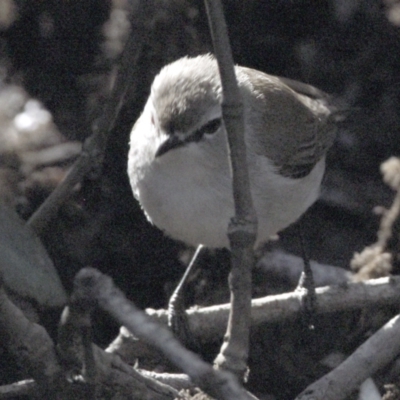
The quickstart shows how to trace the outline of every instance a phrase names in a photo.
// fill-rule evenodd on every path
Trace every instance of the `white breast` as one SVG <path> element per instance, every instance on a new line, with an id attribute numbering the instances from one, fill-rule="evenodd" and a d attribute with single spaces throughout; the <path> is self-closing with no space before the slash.
<path id="1" fill-rule="evenodd" d="M 209 247 L 230 247 L 226 233 L 229 222 L 234 212 L 230 175 L 226 153 L 221 155 L 221 143 L 193 143 L 185 147 L 173 150 L 159 158 L 154 159 L 157 144 L 148 129 L 137 128 L 149 118 L 141 116 L 132 133 L 128 167 L 128 171 L 134 193 L 149 219 L 153 223 L 172 237 L 192 245 L 204 244 Z M 265 242 L 273 235 L 299 218 L 318 196 L 320 183 L 323 175 L 325 162 L 321 160 L 307 177 L 295 180 L 282 177 L 276 174 L 266 157 L 251 157 L 250 168 L 252 195 L 258 218 L 258 244 Z"/>

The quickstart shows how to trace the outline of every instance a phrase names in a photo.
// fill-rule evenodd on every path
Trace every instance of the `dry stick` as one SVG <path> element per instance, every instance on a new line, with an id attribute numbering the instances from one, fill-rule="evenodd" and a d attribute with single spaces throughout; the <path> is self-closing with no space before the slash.
<path id="1" fill-rule="evenodd" d="M 317 288 L 316 293 L 318 305 L 318 314 L 323 315 L 335 312 L 342 312 L 377 306 L 382 307 L 396 306 L 400 304 L 400 277 L 374 279 L 367 281 Z M 252 326 L 256 327 L 264 323 L 279 323 L 292 320 L 298 317 L 301 310 L 302 298 L 305 293 L 297 292 L 291 292 L 252 300 L 251 320 Z M 204 343 L 213 341 L 222 336 L 230 308 L 229 303 L 207 307 L 197 308 L 187 310 L 189 329 L 196 336 L 194 340 Z M 167 310 L 155 310 L 147 309 L 147 314 L 167 325 Z M 126 342 L 124 346 L 128 346 Z"/>
<path id="2" fill-rule="evenodd" d="M 93 126 L 92 135 L 85 140 L 81 154 L 72 167 L 66 178 L 62 181 L 45 201 L 34 213 L 27 222 L 36 232 L 39 236 L 47 226 L 57 213 L 62 204 L 72 195 L 74 187 L 83 180 L 85 176 L 94 171 L 98 172 L 101 168 L 108 137 L 114 126 L 117 118 L 124 102 L 125 96 L 132 85 L 136 74 L 137 65 L 137 61 L 141 52 L 145 35 L 140 35 L 137 37 L 130 35 L 126 44 L 121 58 L 120 67 L 110 96 L 100 116 Z M 138 21 L 142 20 L 139 14 Z M 140 6 L 138 12 L 140 14 Z"/>
<path id="3" fill-rule="evenodd" d="M 86 144 L 79 157 L 72 166 L 68 174 L 65 178 L 55 189 L 45 201 L 33 214 L 26 223 L 35 231 L 35 232 L 39 237 L 49 223 L 56 214 L 61 206 L 73 193 L 73 189 L 85 176 L 92 167 L 90 154 L 86 150 Z"/>
<path id="4" fill-rule="evenodd" d="M 383 366 L 391 362 L 400 352 L 398 343 L 400 324 L 396 318 L 376 333 L 339 367 L 321 380 L 309 387 L 298 400 L 312 399 L 311 390 L 316 399 L 339 399 L 347 396 L 343 391 L 354 390 L 368 377 Z M 400 276 L 390 278 L 382 278 L 361 282 L 345 284 L 317 289 L 318 312 L 322 314 L 366 308 L 395 306 L 400 304 Z M 293 292 L 254 300 L 252 313 L 253 327 L 266 322 L 275 323 L 296 318 L 301 311 L 301 293 Z M 229 311 L 229 304 L 215 306 L 188 311 L 188 318 L 191 331 L 205 336 L 199 336 L 195 339 L 203 343 L 214 340 L 222 335 Z M 165 324 L 167 323 L 167 315 L 165 311 L 151 313 L 152 318 L 157 318 Z M 126 353 L 127 342 L 122 350 Z M 169 377 L 167 375 L 164 381 L 168 382 Z M 356 382 L 349 387 L 352 380 Z M 180 381 L 184 381 L 184 377 L 180 377 Z M 113 350 L 119 352 L 118 348 Z"/>
<path id="5" fill-rule="evenodd" d="M 6 385 L 0 386 L 0 400 L 9 399 L 13 399 L 18 398 L 24 396 L 30 398 L 34 398 L 34 395 L 37 395 L 38 391 L 38 386 L 33 379 L 25 380 Z"/>
<path id="6" fill-rule="evenodd" d="M 365 381 L 369 377 L 396 358 L 400 352 L 400 315 L 393 318 L 376 333 L 358 348 L 354 353 L 335 369 L 318 380 L 305 389 L 295 400 L 338 400 L 345 399 Z"/>
<path id="7" fill-rule="evenodd" d="M 301 258 L 285 252 L 281 250 L 273 250 L 263 255 L 261 259 L 258 260 L 256 266 L 257 270 L 261 270 L 263 274 L 268 274 L 269 277 L 276 277 L 283 280 L 294 287 L 298 284 L 300 276 L 303 270 L 304 261 Z M 310 262 L 316 287 L 319 287 L 344 283 L 349 282 L 352 277 L 352 273 L 342 268 L 327 264 L 322 264 L 312 260 Z"/>
<path id="8" fill-rule="evenodd" d="M 231 294 L 231 310 L 224 342 L 215 361 L 216 367 L 230 370 L 242 378 L 247 370 L 247 362 L 249 350 L 249 334 L 251 307 L 251 269 L 254 263 L 253 247 L 256 239 L 257 225 L 257 220 L 251 197 L 244 136 L 244 122 L 242 97 L 236 79 L 229 40 L 221 2 L 217 0 L 205 0 L 214 51 L 217 59 L 223 92 L 222 110 L 224 123 L 227 131 L 232 177 L 233 195 L 235 207 L 235 215 L 229 224 L 228 233 L 231 250 L 231 270 L 229 278 L 229 283 Z"/>
<path id="9" fill-rule="evenodd" d="M 131 398 L 143 398 L 154 400 L 170 400 L 179 398 L 178 391 L 168 385 L 158 382 L 153 378 L 144 376 L 124 362 L 116 355 L 105 352 L 90 341 L 91 320 L 90 315 L 96 304 L 96 300 L 87 296 L 85 291 L 80 290 L 81 286 L 74 289 L 69 306 L 64 309 L 58 333 L 58 344 L 57 348 L 59 356 L 62 360 L 64 368 L 67 372 L 75 374 L 81 370 L 85 385 L 85 398 L 95 398 L 103 396 L 101 390 L 110 391 L 121 396 L 127 392 L 131 394 Z"/>
<path id="10" fill-rule="evenodd" d="M 181 373 L 180 374 L 176 373 L 160 373 L 146 370 L 142 369 L 137 369 L 144 377 L 148 377 L 170 386 L 180 391 L 183 390 L 190 390 L 194 388 L 194 386 L 188 375 Z"/>
<path id="11" fill-rule="evenodd" d="M 58 343 L 57 347 L 59 356 L 63 361 L 64 368 L 72 370 L 82 370 L 82 375 L 85 382 L 87 395 L 88 399 L 96 398 L 97 376 L 96 365 L 93 353 L 93 346 L 91 338 L 91 313 L 95 304 L 83 301 L 73 294 L 70 299 L 69 304 L 63 311 L 58 331 Z"/>
<path id="12" fill-rule="evenodd" d="M 149 318 L 146 314 L 135 307 L 113 283 L 111 279 L 92 268 L 84 268 L 77 274 L 74 284 L 74 291 L 82 293 L 83 297 L 88 297 L 97 300 L 98 306 L 114 317 L 118 322 L 126 327 L 139 338 L 162 351 L 169 360 L 189 375 L 193 382 L 208 394 L 218 399 L 231 400 L 249 400 L 254 398 L 241 387 L 234 376 L 228 372 L 215 370 L 194 353 L 184 348 L 174 337 L 171 331 Z"/>

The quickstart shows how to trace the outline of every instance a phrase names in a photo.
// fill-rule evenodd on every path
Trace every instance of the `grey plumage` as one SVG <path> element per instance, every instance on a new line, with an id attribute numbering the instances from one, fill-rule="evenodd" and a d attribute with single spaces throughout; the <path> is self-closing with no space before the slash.
<path id="1" fill-rule="evenodd" d="M 252 90 L 258 96 L 246 96 L 247 100 L 251 105 L 253 118 L 247 118 L 254 129 L 263 131 L 264 135 L 258 135 L 259 144 L 257 153 L 266 156 L 272 160 L 278 171 L 282 176 L 296 179 L 308 175 L 316 164 L 332 145 L 336 134 L 336 123 L 331 117 L 333 109 L 328 106 L 329 96 L 310 85 L 284 78 L 269 75 L 249 68 L 237 67 L 238 72 L 248 76 L 251 82 Z"/>
<path id="2" fill-rule="evenodd" d="M 328 95 L 312 86 L 294 80 L 274 76 L 249 68 L 237 66 L 235 72 L 245 78 L 240 84 L 245 103 L 249 112 L 247 119 L 254 129 L 264 132 L 256 144 L 257 154 L 268 157 L 274 164 L 281 175 L 292 178 L 302 178 L 308 174 L 333 143 L 337 126 L 331 117 L 332 113 Z M 178 60 L 183 64 L 179 72 L 175 71 L 176 77 L 163 81 L 153 88 L 153 103 L 158 112 L 160 126 L 169 133 L 184 132 L 190 128 L 194 130 L 199 128 L 198 114 L 203 115 L 210 105 L 217 105 L 221 100 L 221 89 L 216 62 L 212 56 L 203 56 L 197 69 L 193 60 L 197 59 L 186 58 Z M 173 70 L 173 64 L 167 67 Z M 185 68 L 185 62 L 189 68 Z"/>
<path id="3" fill-rule="evenodd" d="M 228 224 L 234 213 L 231 179 L 225 128 L 221 122 L 221 109 L 222 93 L 217 64 L 212 56 L 205 55 L 192 58 L 183 58 L 163 68 L 153 82 L 151 93 L 144 110 L 132 130 L 128 166 L 128 171 L 133 191 L 151 221 L 171 236 L 192 245 L 203 244 L 210 247 L 229 247 L 229 242 L 226 235 Z M 258 218 L 257 244 L 267 241 L 270 237 L 296 220 L 317 199 L 325 165 L 325 154 L 334 141 L 336 126 L 328 96 L 309 85 L 238 66 L 236 72 L 243 100 L 245 120 L 245 139 L 252 197 Z"/>

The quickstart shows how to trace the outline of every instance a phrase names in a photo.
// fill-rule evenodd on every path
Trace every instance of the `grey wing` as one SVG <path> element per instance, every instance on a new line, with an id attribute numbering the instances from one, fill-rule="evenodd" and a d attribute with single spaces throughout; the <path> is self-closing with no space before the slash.
<path id="1" fill-rule="evenodd" d="M 276 167 L 278 172 L 283 176 L 295 179 L 307 176 L 333 143 L 336 131 L 335 120 L 331 118 L 332 112 L 327 101 L 329 97 L 314 87 L 300 82 L 268 75 L 261 72 L 245 68 L 240 69 L 248 77 L 253 95 L 247 97 L 246 101 L 251 103 L 251 107 L 255 112 L 247 123 L 253 124 L 253 130 L 265 133 L 257 136 L 257 141 L 254 145 L 257 153 L 268 157 Z"/>

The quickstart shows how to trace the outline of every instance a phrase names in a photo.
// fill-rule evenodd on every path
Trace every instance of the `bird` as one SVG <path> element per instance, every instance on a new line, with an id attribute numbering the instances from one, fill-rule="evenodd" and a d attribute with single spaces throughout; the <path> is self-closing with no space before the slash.
<path id="1" fill-rule="evenodd" d="M 133 193 L 150 221 L 172 238 L 193 246 L 203 245 L 209 248 L 229 248 L 228 226 L 234 214 L 234 204 L 226 129 L 223 121 L 221 104 L 223 95 L 217 62 L 212 54 L 204 54 L 193 57 L 183 57 L 163 67 L 153 81 L 148 99 L 140 116 L 132 128 L 128 158 L 128 173 Z M 271 75 L 248 67 L 234 66 L 244 109 L 244 134 L 251 193 L 258 222 L 255 248 L 261 246 L 282 230 L 296 221 L 318 198 L 325 169 L 326 153 L 333 143 L 336 133 L 335 109 L 330 103 L 329 96 L 310 85 L 289 79 Z"/>

